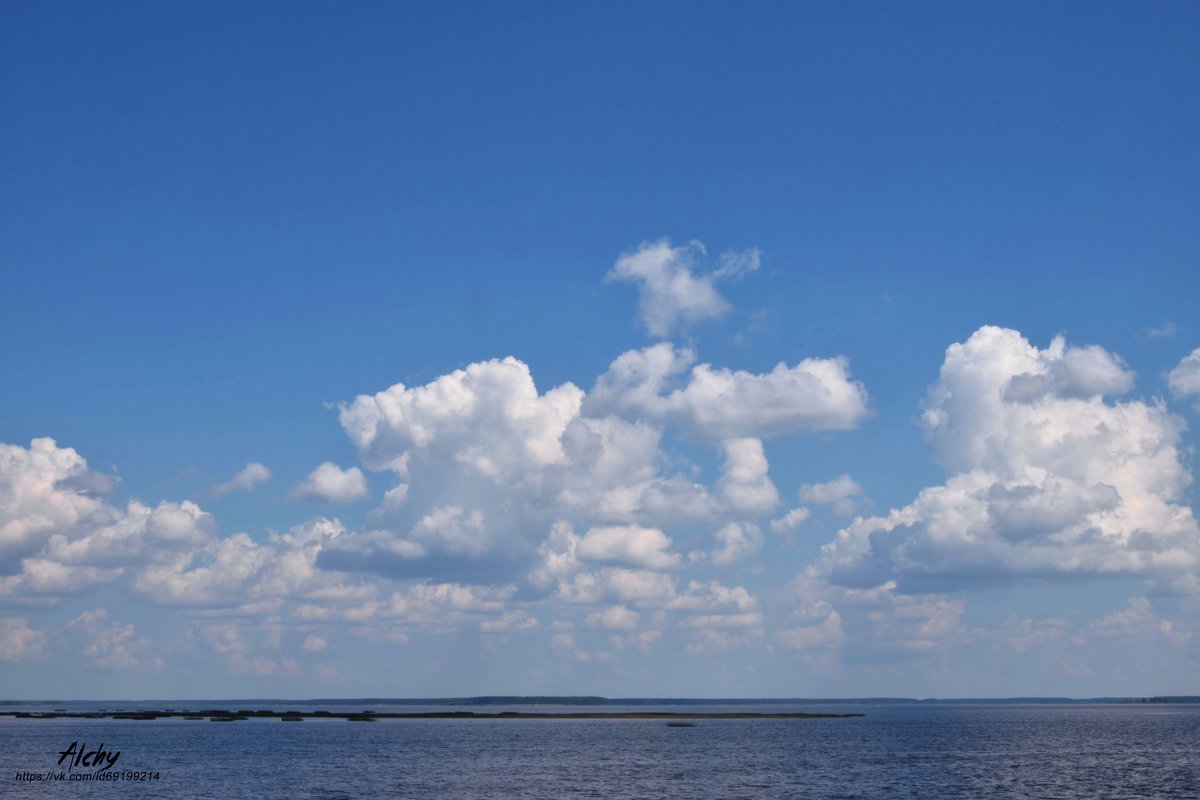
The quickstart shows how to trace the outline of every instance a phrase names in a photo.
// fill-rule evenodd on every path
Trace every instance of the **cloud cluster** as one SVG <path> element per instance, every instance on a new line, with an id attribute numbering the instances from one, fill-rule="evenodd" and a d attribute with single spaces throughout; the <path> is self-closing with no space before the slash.
<path id="1" fill-rule="evenodd" d="M 1015 650 L 1128 635 L 1180 647 L 1192 635 L 1181 622 L 1158 617 L 1146 599 L 1087 623 L 1012 618 L 989 630 L 964 624 L 968 589 L 1035 578 L 1130 576 L 1191 593 L 1200 588 L 1200 530 L 1185 497 L 1192 481 L 1181 439 L 1185 424 L 1160 401 L 1127 398 L 1135 378 L 1121 358 L 1097 346 L 1071 346 L 1061 337 L 1038 349 L 1013 330 L 988 326 L 950 348 L 921 408 L 921 423 L 946 477 L 897 509 L 848 522 L 785 591 L 761 584 L 782 537 L 786 543 L 819 510 L 846 517 L 865 513 L 871 501 L 851 474 L 798 487 L 799 507 L 783 507 L 767 455 L 782 436 L 855 429 L 871 412 L 868 394 L 843 358 L 803 358 L 758 374 L 701 362 L 694 350 L 664 341 L 620 354 L 586 391 L 571 382 L 540 390 L 528 365 L 515 357 L 476 362 L 415 387 L 398 384 L 339 405 L 338 418 L 363 467 L 322 463 L 287 493 L 291 500 L 332 505 L 370 498 L 367 471 L 390 486 L 358 526 L 321 516 L 280 531 L 224 532 L 195 501 L 112 501 L 113 480 L 89 470 L 83 456 L 48 439 L 0 447 L 0 602 L 35 609 L 110 582 L 152 605 L 176 609 L 191 621 L 191 643 L 245 676 L 297 676 L 303 659 L 340 652 L 346 637 L 401 648 L 415 636 L 467 629 L 487 642 L 534 635 L 569 662 L 603 663 L 616 653 L 641 654 L 667 641 L 710 655 L 749 645 L 777 650 L 818 670 L 883 652 L 894 658 L 923 657 L 987 637 Z M 619 258 L 610 277 L 639 285 L 642 324 L 656 337 L 728 312 L 716 284 L 758 269 L 757 252 L 722 256 L 702 271 L 703 248 L 658 242 Z M 153 667 L 150 640 L 103 609 L 88 609 L 65 624 L 93 665 L 107 670 Z M 45 655 L 47 636 L 24 616 L 0 616 L 0 662 L 27 661 Z M 1200 349 L 1167 376 L 1175 397 L 1200 396 Z M 272 477 L 268 467 L 252 461 L 214 492 L 250 491 Z M 333 681 L 330 665 L 306 663 L 304 670 Z"/>
<path id="2" fill-rule="evenodd" d="M 89 470 L 86 461 L 71 448 L 60 448 L 52 439 L 34 439 L 28 448 L 0 444 L 0 598 L 14 598 L 24 602 L 82 593 L 95 585 L 111 581 L 127 573 L 185 556 L 213 541 L 216 527 L 211 517 L 192 502 L 160 502 L 155 508 L 131 499 L 123 510 L 106 502 L 101 494 L 111 488 L 111 482 Z"/>
<path id="3" fill-rule="evenodd" d="M 194 609 L 224 609 L 234 614 L 282 612 L 312 604 L 335 609 L 374 595 L 375 588 L 335 572 L 317 570 L 316 560 L 320 550 L 344 531 L 339 522 L 320 518 L 259 541 L 242 532 L 220 537 L 214 520 L 192 501 L 162 502 L 153 507 L 132 499 L 122 508 L 108 503 L 96 490 L 106 488 L 77 453 L 48 439 L 37 439 L 27 448 L 3 444 L 0 454 L 0 516 L 5 534 L 6 574 L 0 574 L 0 600 L 23 604 L 51 604 L 103 584 L 120 581 L 137 595 L 155 605 Z M 104 610 L 87 610 L 66 627 L 90 638 L 82 654 L 100 668 L 123 669 L 144 663 L 139 654 L 149 645 L 130 624 L 109 623 Z M 27 625 L 24 618 L 8 618 L 3 631 L 3 650 L 11 660 L 23 660 L 41 651 L 45 636 Z"/>
<path id="4" fill-rule="evenodd" d="M 284 602 L 295 605 L 314 602 L 327 603 L 334 607 L 375 595 L 374 588 L 360 581 L 350 581 L 337 572 L 317 569 L 318 555 L 346 532 L 340 521 L 318 518 L 292 528 L 284 534 L 271 533 L 266 542 L 258 542 L 245 533 L 210 539 L 204 544 L 164 561 L 147 565 L 136 574 L 131 582 L 134 590 L 159 605 L 187 607 L 270 608 L 279 609 Z"/>
<path id="5" fill-rule="evenodd" d="M 778 506 L 779 494 L 771 478 L 762 438 L 781 434 L 854 427 L 867 413 L 866 389 L 851 379 L 844 360 L 808 360 L 761 375 L 694 364 L 694 354 L 665 343 L 620 355 L 587 393 L 569 383 L 540 392 L 527 365 L 513 357 L 476 363 L 415 388 L 399 384 L 372 395 L 363 395 L 340 407 L 339 420 L 369 468 L 392 473 L 397 482 L 371 517 L 374 529 L 344 536 L 323 555 L 322 565 L 343 570 L 368 570 L 395 577 L 471 576 L 487 580 L 519 563 L 535 559 L 544 532 L 560 521 L 585 532 L 578 556 L 633 567 L 668 569 L 679 565 L 680 554 L 666 553 L 664 527 L 722 522 L 721 542 L 713 563 L 724 565 L 761 550 L 761 534 L 750 522 Z M 710 486 L 696 482 L 663 447 L 664 436 L 671 431 L 701 440 L 723 454 L 720 477 Z"/>

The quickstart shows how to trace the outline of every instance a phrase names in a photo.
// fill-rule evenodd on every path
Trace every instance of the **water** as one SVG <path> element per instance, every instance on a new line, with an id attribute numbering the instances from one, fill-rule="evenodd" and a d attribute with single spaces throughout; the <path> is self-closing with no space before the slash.
<path id="1" fill-rule="evenodd" d="M 206 798 L 473 798 L 532 800 L 570 798 L 894 798 L 1200 798 L 1200 706 L 916 706 L 824 707 L 803 710 L 867 713 L 863 718 L 791 720 L 698 720 L 693 728 L 669 728 L 660 720 L 401 720 L 361 723 L 327 719 L 285 724 L 276 719 L 221 723 L 167 719 L 152 721 L 0 718 L 0 797 Z M 16 772 L 57 770 L 58 754 L 74 741 L 121 751 L 116 771 L 157 771 L 159 780 L 96 783 L 16 781 Z M 743 710 L 782 711 L 796 708 L 739 708 Z"/>

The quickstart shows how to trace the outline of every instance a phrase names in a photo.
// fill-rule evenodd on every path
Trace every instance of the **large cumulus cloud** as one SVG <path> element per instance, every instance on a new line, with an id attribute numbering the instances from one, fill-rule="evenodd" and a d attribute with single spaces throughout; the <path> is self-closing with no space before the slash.
<path id="1" fill-rule="evenodd" d="M 1192 479 L 1179 452 L 1183 423 L 1159 402 L 1115 399 L 1130 390 L 1134 380 L 1119 358 L 1098 347 L 1070 347 L 1059 337 L 1041 350 L 1012 330 L 986 326 L 948 350 L 937 382 L 929 389 L 921 419 L 948 478 L 944 484 L 924 489 L 911 504 L 883 516 L 856 520 L 825 548 L 823 566 L 833 581 L 854 585 L 873 585 L 896 579 L 901 588 L 933 588 L 1035 575 L 1141 575 L 1165 581 L 1193 581 L 1200 563 L 1200 529 L 1183 496 Z"/>
<path id="2" fill-rule="evenodd" d="M 101 498 L 88 487 L 89 472 L 85 461 L 73 448 L 59 448 L 52 438 L 33 439 L 28 448 L 10 444 L 0 444 L 0 572 L 12 572 L 20 558 L 36 551 L 54 534 L 68 530 L 106 507 Z"/>
<path id="3" fill-rule="evenodd" d="M 726 526 L 771 512 L 779 501 L 761 438 L 779 434 L 853 427 L 866 413 L 867 394 L 841 359 L 808 360 L 761 375 L 693 364 L 695 354 L 664 344 L 621 354 L 588 394 L 569 382 L 540 392 L 527 365 L 512 357 L 475 363 L 417 387 L 398 384 L 375 394 L 362 395 L 339 407 L 340 422 L 368 467 L 394 474 L 397 482 L 372 516 L 373 530 L 343 536 L 322 555 L 322 565 L 348 570 L 369 570 L 395 576 L 491 575 L 484 563 L 531 563 L 552 526 L 564 520 L 584 530 L 607 532 L 605 552 L 616 546 L 615 532 L 639 530 L 638 547 L 648 543 L 646 531 L 703 524 L 722 530 L 722 564 L 757 552 L 757 528 Z M 663 448 L 664 435 L 671 430 L 701 440 L 723 456 L 719 478 L 710 486 L 695 480 L 690 470 Z M 657 568 L 675 564 L 678 554 L 656 559 Z M 602 534 L 590 533 L 583 552 Z M 733 543 L 729 531 L 747 532 Z"/>

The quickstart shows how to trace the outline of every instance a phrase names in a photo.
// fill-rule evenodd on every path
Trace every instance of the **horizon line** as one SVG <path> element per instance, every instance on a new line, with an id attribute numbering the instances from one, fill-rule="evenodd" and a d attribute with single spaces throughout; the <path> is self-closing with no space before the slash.
<path id="1" fill-rule="evenodd" d="M 652 696 L 632 697 L 608 697 L 597 695 L 483 695 L 428 697 L 403 697 L 369 696 L 302 698 L 242 697 L 113 699 L 97 698 L 18 698 L 0 699 L 0 705 L 70 703 L 198 703 L 202 702 L 308 704 L 467 705 L 549 705 L 746 704 L 855 703 L 910 703 L 914 704 L 961 703 L 1148 703 L 1200 703 L 1200 695 L 1114 695 L 1083 697 L 1024 695 L 981 697 L 929 697 L 923 698 L 895 696 L 831 697 L 675 697 Z"/>

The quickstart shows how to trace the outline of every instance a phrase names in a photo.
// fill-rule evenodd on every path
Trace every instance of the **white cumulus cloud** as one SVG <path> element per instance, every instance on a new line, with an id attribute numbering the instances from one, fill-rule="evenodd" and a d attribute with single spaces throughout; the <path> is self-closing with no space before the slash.
<path id="1" fill-rule="evenodd" d="M 576 547 L 576 554 L 582 560 L 586 561 L 610 563 L 633 568 L 658 569 L 668 569 L 678 566 L 682 560 L 679 554 L 668 552 L 672 541 L 661 530 L 634 525 L 591 528 L 580 540 Z"/>
<path id="2" fill-rule="evenodd" d="M 366 497 L 368 493 L 366 477 L 358 467 L 343 469 L 330 462 L 324 462 L 315 469 L 301 482 L 294 487 L 290 494 L 295 499 L 324 504 L 339 504 L 351 502 Z"/>
<path id="3" fill-rule="evenodd" d="M 811 516 L 811 512 L 806 508 L 793 508 L 786 513 L 783 517 L 770 521 L 770 529 L 773 533 L 781 535 L 790 533 L 796 530 Z"/>
<path id="4" fill-rule="evenodd" d="M 769 467 L 761 440 L 752 438 L 726 440 L 723 444 L 725 459 L 722 476 L 716 486 L 719 496 L 732 511 L 752 516 L 757 516 L 773 510 L 779 501 L 778 491 L 768 475 Z"/>
<path id="5" fill-rule="evenodd" d="M 1170 390 L 1176 397 L 1200 396 L 1200 348 L 1197 348 L 1182 360 L 1168 375 L 1168 382 Z"/>
<path id="6" fill-rule="evenodd" d="M 107 508 L 104 502 L 87 488 L 91 474 L 85 461 L 73 448 L 59 448 L 52 438 L 33 439 L 29 448 L 0 443 L 0 566 L 11 563 L 40 549 L 53 534 L 70 531 L 96 514 L 103 514 Z"/>
<path id="7" fill-rule="evenodd" d="M 214 491 L 218 495 L 236 491 L 249 491 L 270 479 L 272 475 L 271 470 L 263 464 L 255 462 L 250 462 L 229 480 L 217 485 Z"/>
<path id="8" fill-rule="evenodd" d="M 409 388 L 400 383 L 374 395 L 362 395 L 340 408 L 339 419 L 369 468 L 406 471 L 406 454 L 423 451 L 447 455 L 472 471 L 495 480 L 519 479 L 533 468 L 563 461 L 561 438 L 567 423 L 577 415 L 583 393 L 569 382 L 540 396 L 526 364 L 511 357 L 477 363 L 443 376 L 424 386 Z"/>
<path id="9" fill-rule="evenodd" d="M 639 322 L 651 336 L 664 337 L 683 326 L 703 320 L 720 318 L 732 309 L 715 287 L 716 281 L 737 279 L 759 268 L 760 256 L 756 250 L 723 254 L 712 272 L 696 273 L 697 262 L 706 256 L 704 246 L 697 242 L 673 248 L 667 240 L 653 243 L 645 243 L 634 252 L 622 255 L 609 274 L 609 279 L 635 283 L 639 290 Z"/>
<path id="10" fill-rule="evenodd" d="M 804 650 L 823 647 L 835 648 L 841 645 L 844 635 L 841 614 L 826 602 L 818 602 L 800 610 L 794 617 L 802 624 L 782 629 L 775 635 L 779 644 L 788 650 Z"/>
<path id="11" fill-rule="evenodd" d="M 631 610 L 624 606 L 612 606 L 589 614 L 586 620 L 587 627 L 598 627 L 610 630 L 632 630 L 636 629 L 640 616 L 638 612 Z"/>
<path id="12" fill-rule="evenodd" d="M 28 617 L 1 617 L 0 622 L 0 662 L 17 663 L 35 658 L 44 652 L 46 644 L 45 634 L 28 626 Z"/>
<path id="13" fill-rule="evenodd" d="M 139 665 L 139 654 L 150 646 L 150 641 L 144 637 L 137 637 L 134 624 L 121 624 L 110 620 L 106 609 L 99 608 L 84 612 L 67 624 L 68 628 L 80 631 L 89 637 L 90 641 L 83 651 L 85 656 L 89 657 L 95 666 L 104 669 L 126 669 Z"/>
<path id="14" fill-rule="evenodd" d="M 829 505 L 834 513 L 844 516 L 849 516 L 857 510 L 856 498 L 861 498 L 865 495 L 862 488 L 849 474 L 844 474 L 833 480 L 823 483 L 803 484 L 798 493 L 802 502 L 819 505 Z"/>
<path id="15" fill-rule="evenodd" d="M 314 654 L 324 649 L 330 626 L 343 622 L 351 635 L 372 641 L 404 642 L 419 629 L 441 633 L 459 626 L 493 640 L 500 634 L 562 630 L 555 623 L 601 628 L 617 649 L 645 650 L 669 628 L 671 615 L 689 616 L 689 635 L 722 648 L 761 634 L 761 611 L 746 588 L 686 578 L 747 559 L 765 547 L 760 526 L 780 503 L 763 439 L 783 434 L 854 428 L 867 413 L 867 393 L 840 358 L 807 358 L 759 374 L 700 363 L 693 351 L 664 344 L 624 353 L 586 392 L 569 382 L 539 390 L 528 365 L 513 357 L 476 362 L 417 386 L 398 384 L 340 405 L 338 420 L 360 454 L 358 467 L 324 462 L 288 492 L 293 499 L 332 504 L 364 499 L 370 492 L 364 469 L 387 473 L 388 489 L 362 525 L 348 531 L 338 520 L 318 518 L 285 531 L 223 532 L 208 513 L 192 500 L 106 500 L 115 482 L 90 470 L 81 455 L 46 438 L 26 446 L 0 445 L 0 597 L 7 603 L 46 607 L 104 584 L 212 624 L 200 637 L 239 674 L 288 675 L 297 667 L 276 652 L 287 642 Z M 724 313 L 728 306 L 715 287 L 759 268 L 756 251 L 707 259 L 699 247 L 674 248 L 662 242 L 621 258 L 612 275 L 639 285 L 646 327 L 668 331 Z M 86 613 L 68 626 L 79 635 L 108 637 L 109 646 L 92 641 L 84 653 L 102 667 L 132 666 L 141 660 L 142 641 L 134 627 Z M 213 488 L 216 495 L 254 489 L 273 477 L 269 467 L 252 462 Z M 6 652 L 35 654 L 45 639 L 22 622 L 8 621 Z M 798 509 L 784 519 L 798 525 Z"/>
<path id="16" fill-rule="evenodd" d="M 191 501 L 176 503 L 165 501 L 153 508 L 134 500 L 129 502 L 123 514 L 115 508 L 91 517 L 92 526 L 82 530 L 77 528 L 50 536 L 42 553 L 43 557 L 62 564 L 114 567 L 135 565 L 143 562 L 167 560 L 182 552 L 189 552 L 212 541 L 217 533 L 213 518 Z"/>
<path id="17" fill-rule="evenodd" d="M 702 364 L 692 366 L 696 356 L 692 351 L 661 343 L 639 350 L 628 351 L 614 361 L 588 395 L 586 409 L 590 414 L 617 413 L 674 424 L 698 437 L 708 439 L 760 438 L 800 431 L 853 429 L 868 414 L 866 390 L 861 383 L 851 380 L 846 359 L 805 359 L 792 367 L 780 362 L 772 371 L 759 374 Z"/>
<path id="18" fill-rule="evenodd" d="M 1193 479 L 1181 459 L 1179 440 L 1183 424 L 1159 403 L 1107 400 L 1105 395 L 1127 392 L 1133 382 L 1117 357 L 1095 347 L 1069 348 L 1060 337 L 1044 350 L 1032 346 L 1016 331 L 984 326 L 964 343 L 949 347 L 939 378 L 925 400 L 923 422 L 948 476 L 945 484 L 924 489 L 912 503 L 885 516 L 857 520 L 824 549 L 825 564 L 836 580 L 861 585 L 899 579 L 902 585 L 935 585 L 1019 575 L 1078 574 L 1143 575 L 1168 580 L 1194 581 L 1200 562 L 1200 529 L 1182 495 Z"/>
<path id="19" fill-rule="evenodd" d="M 716 538 L 719 546 L 711 553 L 712 562 L 717 566 L 727 566 L 748 557 L 755 555 L 761 551 L 763 546 L 763 537 L 759 528 L 754 523 L 730 523 L 717 531 Z"/>

